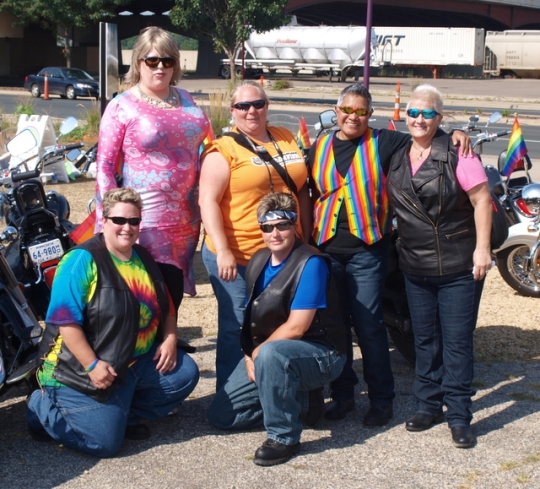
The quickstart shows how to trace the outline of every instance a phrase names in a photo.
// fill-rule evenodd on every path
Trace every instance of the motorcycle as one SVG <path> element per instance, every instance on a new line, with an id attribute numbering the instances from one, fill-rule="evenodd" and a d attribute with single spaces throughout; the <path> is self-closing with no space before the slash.
<path id="1" fill-rule="evenodd" d="M 27 170 L 29 160 L 35 156 L 25 158 L 37 143 L 31 131 L 27 129 L 17 134 L 7 145 L 9 153 L 21 162 L 9 170 L 2 179 L 2 184 L 9 190 L 2 195 L 2 209 L 6 225 L 17 229 L 17 238 L 12 240 L 6 248 L 5 255 L 19 282 L 24 285 L 26 295 L 33 305 L 39 318 L 44 318 L 50 300 L 50 289 L 56 268 L 61 257 L 72 245 L 69 235 L 74 227 L 69 220 L 69 203 L 64 196 L 54 191 L 45 192 L 40 176 L 42 170 L 52 164 L 64 159 L 65 154 L 84 145 L 82 142 L 63 146 L 58 144 L 44 148 L 43 154 L 39 157 L 33 170 Z M 71 117 L 63 122 L 60 128 L 60 137 L 72 131 L 77 125 L 77 120 Z"/>

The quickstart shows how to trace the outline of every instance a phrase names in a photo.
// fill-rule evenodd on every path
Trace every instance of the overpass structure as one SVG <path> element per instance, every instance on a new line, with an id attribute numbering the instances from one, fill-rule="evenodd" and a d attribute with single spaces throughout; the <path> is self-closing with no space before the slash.
<path id="1" fill-rule="evenodd" d="M 373 25 L 390 26 L 474 27 L 497 31 L 512 29 L 540 29 L 540 0 L 407 0 L 373 0 Z M 35 27 L 14 30 L 11 25 L 15 19 L 0 11 L 0 76 L 10 75 L 23 76 L 48 65 L 65 65 L 61 50 L 56 45 L 56 39 L 48 32 Z M 367 0 L 289 0 L 286 9 L 287 13 L 296 15 L 299 23 L 305 25 L 366 25 Z M 108 21 L 118 25 L 119 38 L 124 39 L 137 35 L 141 29 L 149 25 L 156 25 L 171 31 L 191 37 L 195 37 L 192 32 L 183 31 L 172 25 L 167 13 L 174 5 L 174 0 L 132 0 L 129 4 L 118 8 L 116 17 Z M 85 31 L 75 30 L 73 64 L 93 73 L 97 72 L 98 25 Z M 214 53 L 211 41 L 200 38 L 197 73 L 205 75 L 216 75 L 219 61 L 224 55 Z"/>

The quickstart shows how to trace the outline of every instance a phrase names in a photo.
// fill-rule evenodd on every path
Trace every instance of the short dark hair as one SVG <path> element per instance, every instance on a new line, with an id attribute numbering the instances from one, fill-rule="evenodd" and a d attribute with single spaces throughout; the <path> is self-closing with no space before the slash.
<path id="1" fill-rule="evenodd" d="M 262 198 L 257 209 L 257 217 L 260 223 L 268 212 L 279 210 L 297 212 L 297 204 L 292 194 L 281 192 L 269 194 Z"/>
<path id="2" fill-rule="evenodd" d="M 367 100 L 369 105 L 369 110 L 371 111 L 373 110 L 372 103 L 372 97 L 368 89 L 360 82 L 357 82 L 344 88 L 340 94 L 337 103 L 338 106 L 340 106 L 345 96 L 350 95 L 361 97 Z"/>

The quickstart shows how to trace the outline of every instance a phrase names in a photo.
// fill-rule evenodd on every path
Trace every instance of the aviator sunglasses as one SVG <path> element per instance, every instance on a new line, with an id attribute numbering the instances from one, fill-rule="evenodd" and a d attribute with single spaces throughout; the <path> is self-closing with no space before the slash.
<path id="1" fill-rule="evenodd" d="M 290 229 L 293 224 L 291 221 L 284 221 L 274 224 L 261 224 L 260 227 L 261 231 L 265 233 L 269 233 L 273 232 L 274 228 L 277 228 L 279 232 L 280 231 L 285 231 Z"/>
<path id="2" fill-rule="evenodd" d="M 366 116 L 370 114 L 370 111 L 363 109 L 355 109 L 351 107 L 344 106 L 340 107 L 338 106 L 339 109 L 344 113 L 349 115 L 354 113 L 358 116 L 361 117 Z"/>
<path id="3" fill-rule="evenodd" d="M 419 117 L 421 113 L 423 117 L 425 119 L 432 119 L 436 117 L 436 116 L 440 114 L 434 110 L 426 109 L 422 110 L 414 108 L 410 108 L 412 109 L 407 109 L 406 114 L 410 117 L 415 119 Z"/>
<path id="4" fill-rule="evenodd" d="M 264 108 L 267 102 L 263 99 L 259 99 L 254 101 L 246 102 L 239 102 L 232 105 L 232 107 L 238 110 L 245 111 L 249 110 L 252 106 L 256 109 L 258 110 Z"/>
<path id="5" fill-rule="evenodd" d="M 106 219 L 110 219 L 115 225 L 119 225 L 124 226 L 127 222 L 131 226 L 136 227 L 140 225 L 142 219 L 138 217 L 128 218 L 116 216 L 107 216 Z"/>
<path id="6" fill-rule="evenodd" d="M 175 66 L 175 59 L 172 57 L 164 57 L 151 56 L 140 59 L 145 62 L 146 66 L 150 68 L 157 68 L 160 62 L 161 62 L 164 68 L 171 68 Z"/>

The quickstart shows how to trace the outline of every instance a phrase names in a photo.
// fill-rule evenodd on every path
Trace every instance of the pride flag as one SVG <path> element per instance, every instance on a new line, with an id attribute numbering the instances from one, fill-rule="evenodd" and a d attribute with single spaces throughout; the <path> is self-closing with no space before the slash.
<path id="1" fill-rule="evenodd" d="M 96 211 L 93 209 L 92 213 L 87 216 L 84 221 L 80 224 L 70 233 L 70 237 L 76 244 L 80 244 L 86 241 L 94 236 L 94 230 L 96 218 Z"/>
<path id="2" fill-rule="evenodd" d="M 501 174 L 508 177 L 517 166 L 524 156 L 528 153 L 523 135 L 516 115 L 513 126 L 508 145 L 506 159 Z"/>
<path id="3" fill-rule="evenodd" d="M 302 116 L 300 120 L 299 127 L 296 137 L 297 143 L 300 148 L 306 150 L 310 148 L 311 144 L 310 138 L 306 122 L 304 117 Z"/>
<path id="4" fill-rule="evenodd" d="M 394 121 L 391 120 L 390 119 L 389 124 L 387 128 L 389 130 L 395 131 L 397 130 L 395 124 L 394 125 Z"/>
<path id="5" fill-rule="evenodd" d="M 211 143 L 215 138 L 211 125 L 209 127 L 209 131 L 206 137 L 201 144 L 199 150 L 199 155 L 201 155 L 203 151 L 207 144 Z"/>

